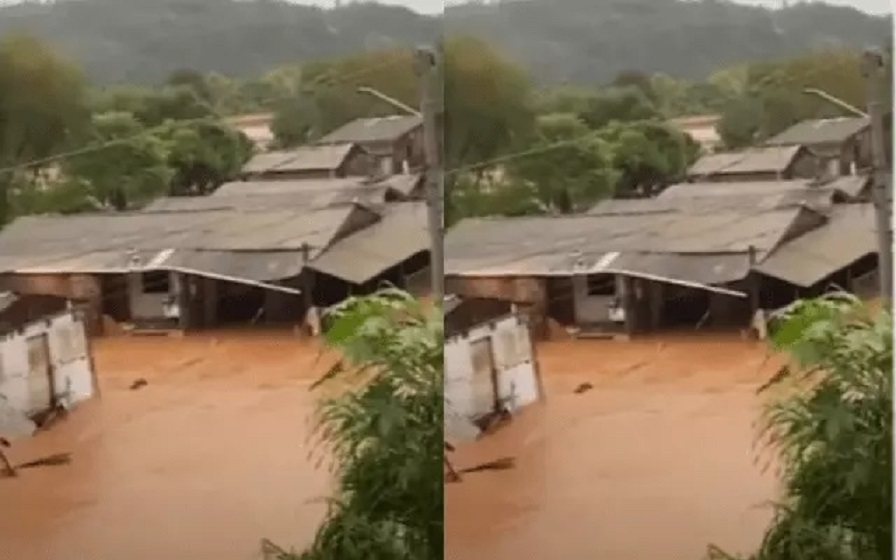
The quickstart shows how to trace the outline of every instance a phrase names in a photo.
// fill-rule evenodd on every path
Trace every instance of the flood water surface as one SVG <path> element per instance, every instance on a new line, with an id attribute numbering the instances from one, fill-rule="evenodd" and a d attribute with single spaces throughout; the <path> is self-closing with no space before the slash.
<path id="1" fill-rule="evenodd" d="M 731 552 L 750 551 L 758 544 L 771 513 L 764 504 L 774 496 L 774 475 L 757 465 L 753 446 L 759 401 L 754 391 L 772 370 L 763 347 L 737 340 L 706 339 L 626 342 L 598 341 L 557 342 L 541 345 L 540 354 L 546 401 L 523 412 L 501 431 L 476 443 L 460 445 L 455 458 L 456 466 L 463 467 L 508 456 L 516 457 L 516 469 L 465 475 L 463 482 L 446 485 L 446 558 L 450 560 L 517 560 L 521 558 L 579 560 L 701 560 L 711 542 Z M 594 388 L 576 395 L 575 388 L 589 382 Z"/>
<path id="2" fill-rule="evenodd" d="M 69 418 L 35 438 L 14 442 L 9 458 L 16 464 L 52 453 L 72 452 L 71 465 L 23 470 L 19 478 L 0 480 L 0 557 L 21 560 L 69 560 L 76 558 L 103 560 L 173 560 L 203 558 L 242 560 L 259 558 L 259 542 L 264 536 L 281 545 L 300 547 L 311 540 L 324 510 L 319 499 L 329 493 L 326 471 L 315 468 L 315 457 L 309 457 L 308 424 L 314 397 L 307 389 L 319 368 L 317 348 L 289 334 L 223 335 L 193 338 L 114 338 L 95 341 L 95 356 L 102 393 L 101 399 L 79 407 Z M 138 390 L 128 388 L 139 377 L 149 384 Z"/>
<path id="3" fill-rule="evenodd" d="M 72 465 L 24 470 L 19 478 L 0 481 L 0 557 L 21 560 L 190 560 L 197 558 L 244 560 L 259 558 L 259 539 L 266 537 L 281 545 L 300 547 L 310 541 L 325 509 L 318 498 L 328 494 L 328 476 L 309 455 L 308 424 L 314 397 L 307 389 L 322 367 L 316 347 L 285 333 L 177 338 L 114 338 L 97 341 L 95 350 L 103 398 L 83 406 L 49 432 L 13 444 L 11 459 L 18 463 L 48 454 L 72 452 Z M 760 347 L 729 340 L 655 342 L 561 342 L 540 347 L 547 401 L 526 411 L 493 436 L 459 449 L 455 460 L 461 467 L 506 456 L 517 458 L 514 470 L 466 475 L 463 482 L 446 486 L 446 557 L 451 560 L 517 560 L 521 558 L 579 560 L 699 559 L 711 541 L 735 552 L 755 547 L 770 514 L 761 504 L 775 495 L 773 479 L 754 464 L 752 423 L 759 403 L 753 391 L 770 370 Z M 139 377 L 149 383 L 139 391 L 128 388 Z M 577 395 L 574 389 L 586 381 L 594 387 Z"/>

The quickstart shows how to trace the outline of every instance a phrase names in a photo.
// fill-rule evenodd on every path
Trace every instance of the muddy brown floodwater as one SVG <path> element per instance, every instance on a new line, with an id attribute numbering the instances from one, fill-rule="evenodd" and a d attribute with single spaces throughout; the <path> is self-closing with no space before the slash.
<path id="1" fill-rule="evenodd" d="M 188 338 L 122 337 L 97 340 L 94 349 L 103 398 L 78 408 L 67 420 L 32 439 L 15 442 L 10 455 L 14 463 L 49 454 L 71 451 L 72 465 L 23 471 L 19 478 L 0 481 L 0 557 L 21 560 L 161 560 L 212 558 L 219 560 L 244 560 L 260 558 L 259 539 L 266 537 L 281 545 L 300 547 L 311 540 L 325 508 L 318 499 L 329 494 L 326 470 L 315 468 L 315 457 L 309 457 L 308 422 L 314 398 L 306 389 L 322 369 L 317 348 L 291 334 L 266 332 L 259 334 L 222 334 Z M 145 378 L 149 384 L 136 392 L 128 388 L 138 378 Z"/>
<path id="2" fill-rule="evenodd" d="M 755 390 L 774 368 L 762 345 L 724 337 L 626 342 L 600 341 L 568 341 L 543 344 L 539 349 L 547 400 L 521 413 L 511 424 L 491 437 L 459 447 L 455 458 L 458 467 L 515 455 L 516 469 L 465 475 L 464 482 L 446 485 L 446 560 L 518 560 L 524 558 L 543 560 L 701 560 L 711 542 L 731 552 L 749 552 L 758 544 L 771 513 L 765 505 L 775 495 L 774 475 L 762 469 L 752 448 L 759 402 Z M 574 394 L 575 388 L 586 381 L 595 388 L 582 394 Z"/>

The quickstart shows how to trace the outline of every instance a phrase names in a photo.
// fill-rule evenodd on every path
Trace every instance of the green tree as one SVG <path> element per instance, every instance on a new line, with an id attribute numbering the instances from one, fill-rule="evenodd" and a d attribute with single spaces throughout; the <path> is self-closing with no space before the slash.
<path id="1" fill-rule="evenodd" d="M 751 558 L 755 560 L 881 560 L 892 558 L 893 401 L 892 316 L 887 312 L 869 310 L 852 295 L 836 294 L 824 298 L 794 303 L 772 335 L 774 349 L 789 353 L 792 363 L 782 369 L 760 392 L 772 394 L 763 414 L 762 436 L 780 458 L 783 495 L 760 548 Z M 714 547 L 710 556 L 718 559 L 733 558 Z"/>
<path id="2" fill-rule="evenodd" d="M 534 122 L 531 83 L 525 72 L 483 41 L 463 36 L 449 36 L 444 42 L 444 91 L 443 95 L 444 109 L 445 165 L 450 169 L 493 158 L 526 144 L 533 130 Z"/>
<path id="3" fill-rule="evenodd" d="M 0 40 L 0 224 L 10 218 L 9 190 L 20 170 L 13 170 L 17 166 L 50 156 L 73 142 L 86 122 L 86 92 L 80 71 L 36 39 L 22 36 L 14 36 Z"/>
<path id="4" fill-rule="evenodd" d="M 168 86 L 189 88 L 199 99 L 208 104 L 214 104 L 215 100 L 213 91 L 206 76 L 202 73 L 195 70 L 185 69 L 179 69 L 171 73 L 165 83 Z"/>
<path id="5" fill-rule="evenodd" d="M 344 357 L 316 385 L 342 384 L 351 387 L 337 396 L 320 401 L 318 432 L 325 446 L 325 453 L 334 460 L 337 488 L 325 520 L 310 548 L 301 554 L 282 557 L 309 560 L 440 560 L 443 556 L 443 321 L 440 309 L 424 306 L 408 293 L 390 289 L 362 298 L 350 298 L 327 314 L 331 323 L 325 334 L 327 343 Z"/>
<path id="6" fill-rule="evenodd" d="M 603 89 L 600 94 L 590 99 L 584 112 L 580 114 L 581 119 L 592 129 L 597 130 L 613 122 L 624 122 L 644 120 L 661 117 L 659 111 L 650 98 L 646 96 L 642 90 L 636 87 L 627 86 Z"/>
<path id="7" fill-rule="evenodd" d="M 631 123 L 617 123 L 601 131 L 601 137 L 612 146 L 612 165 L 620 174 L 616 189 L 616 195 L 627 197 L 637 197 L 654 195 L 667 186 L 681 179 L 688 168 L 695 160 L 699 152 L 699 146 L 688 136 L 668 125 L 661 122 L 642 121 Z"/>
<path id="8" fill-rule="evenodd" d="M 587 88 L 567 86 L 553 87 L 543 88 L 533 92 L 533 100 L 532 104 L 534 112 L 539 115 L 558 113 L 582 114 L 586 111 L 589 101 L 598 94 L 599 90 L 592 88 Z"/>
<path id="9" fill-rule="evenodd" d="M 96 149 L 67 160 L 63 170 L 70 179 L 82 182 L 86 187 L 85 194 L 92 195 L 101 205 L 121 210 L 163 194 L 167 188 L 173 173 L 166 163 L 168 155 L 163 141 L 146 130 L 134 116 L 128 113 L 106 113 L 93 116 L 91 140 L 85 147 Z"/>
<path id="10" fill-rule="evenodd" d="M 482 180 L 478 180 L 468 174 L 456 180 L 450 193 L 451 200 L 447 206 L 446 223 L 450 226 L 463 218 L 481 216 L 493 216 L 500 215 L 509 217 L 544 214 L 547 210 L 541 202 L 537 188 L 531 183 L 520 180 L 504 181 L 494 185 L 484 186 Z"/>
<path id="11" fill-rule="evenodd" d="M 724 146 L 730 149 L 741 148 L 752 145 L 760 138 L 763 114 L 763 102 L 755 97 L 744 96 L 729 103 L 725 108 L 717 126 L 717 130 Z"/>
<path id="12" fill-rule="evenodd" d="M 509 167 L 509 173 L 512 179 L 531 186 L 541 208 L 560 213 L 570 213 L 586 209 L 601 199 L 612 196 L 618 176 L 612 165 L 612 153 L 609 145 L 595 134 L 575 115 L 557 114 L 539 117 L 536 126 L 536 138 L 531 147 L 531 153 L 514 161 Z"/>
<path id="13" fill-rule="evenodd" d="M 322 116 L 321 111 L 314 99 L 305 95 L 297 95 L 292 98 L 278 103 L 271 126 L 275 139 L 276 148 L 290 148 L 308 143 L 320 137 L 326 132 L 324 123 L 327 119 Z"/>
<path id="14" fill-rule="evenodd" d="M 649 75 L 637 70 L 627 70 L 617 74 L 611 84 L 612 86 L 620 88 L 633 88 L 638 90 L 652 103 L 657 103 L 657 93 L 654 88 L 652 79 Z"/>
<path id="15" fill-rule="evenodd" d="M 863 106 L 866 96 L 865 81 L 862 75 L 860 52 L 839 48 L 818 51 L 790 59 L 757 63 L 742 67 L 735 67 L 729 72 L 719 72 L 713 78 L 717 84 L 726 82 L 731 90 L 741 89 L 740 95 L 730 97 L 723 111 L 720 134 L 728 148 L 738 148 L 768 138 L 804 119 L 843 116 L 843 110 L 828 102 L 805 93 L 808 88 L 820 89 L 855 106 Z"/>
<path id="16" fill-rule="evenodd" d="M 227 181 L 235 178 L 252 153 L 252 144 L 241 132 L 218 120 L 211 120 L 185 123 L 175 121 L 168 124 L 159 134 L 166 144 L 167 164 L 173 171 L 169 192 L 169 196 L 202 195 L 208 194 Z"/>
<path id="17" fill-rule="evenodd" d="M 191 85 L 167 85 L 158 89 L 154 89 L 132 86 L 121 86 L 108 88 L 99 92 L 94 96 L 93 109 L 95 113 L 124 112 L 132 114 L 144 127 L 156 127 L 170 120 L 194 120 L 216 116 L 215 108 L 196 93 Z"/>

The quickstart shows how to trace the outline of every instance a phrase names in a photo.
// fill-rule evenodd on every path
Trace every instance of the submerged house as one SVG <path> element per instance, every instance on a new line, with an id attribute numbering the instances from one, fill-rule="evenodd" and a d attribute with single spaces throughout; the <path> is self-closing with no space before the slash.
<path id="1" fill-rule="evenodd" d="M 0 233 L 0 286 L 24 294 L 54 295 L 84 302 L 88 323 L 95 334 L 101 331 L 102 316 L 144 328 L 202 329 L 229 323 L 298 322 L 310 306 L 330 305 L 352 293 L 366 293 L 385 281 L 401 286 L 430 263 L 425 208 L 420 202 L 375 203 L 340 199 L 337 193 L 273 193 L 250 196 L 227 192 L 226 185 L 212 196 L 162 200 L 140 212 L 25 217 L 15 221 Z"/>
<path id="2" fill-rule="evenodd" d="M 810 179 L 818 175 L 818 165 L 816 156 L 807 148 L 799 145 L 771 146 L 751 148 L 738 152 L 722 152 L 705 155 L 697 160 L 687 172 L 687 178 L 692 181 L 709 182 L 729 182 L 774 181 L 801 179 Z"/>
<path id="3" fill-rule="evenodd" d="M 414 115 L 393 115 L 383 117 L 361 118 L 349 122 L 319 139 L 316 145 L 335 145 L 356 144 L 369 153 L 382 174 L 387 175 L 404 173 L 421 169 L 424 162 L 423 125 L 422 117 Z"/>
<path id="4" fill-rule="evenodd" d="M 97 387 L 89 343 L 82 314 L 63 298 L 40 296 L 23 296 L 5 293 L 0 304 L 0 390 L 5 405 L 28 417 L 38 417 L 58 406 L 69 407 L 94 395 Z"/>
<path id="5" fill-rule="evenodd" d="M 531 321 L 539 335 L 546 336 L 547 318 L 588 331 L 637 333 L 662 329 L 706 327 L 726 328 L 744 327 L 758 309 L 775 309 L 800 296 L 820 293 L 833 283 L 848 290 L 858 278 L 875 272 L 878 258 L 870 204 L 821 204 L 813 207 L 803 199 L 764 195 L 744 198 L 706 197 L 702 199 L 613 201 L 597 207 L 587 215 L 463 220 L 446 235 L 446 288 L 463 297 L 500 299 L 514 303 Z"/>
<path id="6" fill-rule="evenodd" d="M 479 300 L 471 301 L 451 297 L 445 301 L 445 319 L 446 337 L 444 345 L 445 369 L 446 432 L 470 431 L 485 418 L 502 410 L 513 413 L 541 399 L 543 391 L 531 333 L 524 317 L 518 313 L 509 302 L 497 300 Z"/>

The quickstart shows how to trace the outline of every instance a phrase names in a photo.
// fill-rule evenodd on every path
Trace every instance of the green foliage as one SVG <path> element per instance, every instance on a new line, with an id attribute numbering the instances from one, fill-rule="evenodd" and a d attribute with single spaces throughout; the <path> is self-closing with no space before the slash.
<path id="1" fill-rule="evenodd" d="M 235 178 L 252 153 L 252 143 L 239 131 L 218 120 L 210 119 L 205 121 L 171 122 L 157 134 L 165 141 L 167 154 L 166 162 L 173 172 L 169 194 L 173 196 L 208 194 L 225 182 Z"/>
<path id="2" fill-rule="evenodd" d="M 79 133 L 86 121 L 84 84 L 79 70 L 35 39 L 21 36 L 13 36 L 0 40 L 0 170 L 44 158 L 70 144 Z M 9 189 L 16 177 L 14 172 L 0 171 L 0 224 L 9 219 L 8 196 Z"/>
<path id="3" fill-rule="evenodd" d="M 686 171 L 698 156 L 699 148 L 688 136 L 662 122 L 650 121 L 641 121 L 629 123 L 617 123 L 601 131 L 601 137 L 613 147 L 612 165 L 620 174 L 616 190 L 617 194 L 623 196 L 646 196 L 655 194 L 670 184 L 682 179 Z"/>
<path id="4" fill-rule="evenodd" d="M 367 297 L 348 299 L 327 314 L 330 324 L 325 336 L 329 345 L 341 353 L 344 358 L 321 379 L 317 385 L 347 387 L 340 395 L 323 399 L 320 404 L 318 434 L 335 466 L 337 486 L 326 518 L 311 547 L 302 554 L 285 557 L 300 560 L 440 560 L 443 556 L 442 410 L 443 404 L 443 320 L 438 308 L 426 308 L 405 292 L 389 289 Z"/>
<path id="5" fill-rule="evenodd" d="M 466 36 L 448 36 L 444 45 L 444 89 L 443 98 L 445 106 L 444 127 L 444 162 L 449 169 L 493 158 L 522 145 L 532 131 L 535 117 L 530 105 L 531 83 L 525 72 L 486 43 Z"/>
<path id="6" fill-rule="evenodd" d="M 622 87 L 614 86 L 614 87 L 603 90 L 589 100 L 584 112 L 580 114 L 583 121 L 592 129 L 599 129 L 613 122 L 625 122 L 652 119 L 659 116 L 659 112 L 651 99 L 640 88 L 629 86 Z"/>
<path id="7" fill-rule="evenodd" d="M 773 332 L 774 347 L 791 355 L 793 365 L 783 368 L 761 391 L 774 391 L 763 415 L 762 436 L 780 458 L 783 493 L 775 518 L 753 560 L 883 560 L 892 557 L 892 404 L 892 343 L 893 337 L 892 316 L 885 312 L 872 312 L 851 295 L 835 294 L 818 300 L 796 302 Z M 731 557 L 714 548 L 711 556 L 718 559 Z"/>
<path id="8" fill-rule="evenodd" d="M 121 112 L 131 113 L 145 127 L 156 127 L 170 120 L 192 120 L 213 117 L 216 113 L 214 107 L 208 102 L 200 97 L 192 85 L 167 85 L 157 89 L 128 86 L 109 88 L 94 95 L 93 108 L 94 113 Z"/>
<path id="9" fill-rule="evenodd" d="M 581 0 L 534 0 L 526 2 L 474 2 L 448 8 L 442 17 L 426 17 L 397 6 L 355 3 L 327 10 L 285 1 L 197 0 L 80 0 L 75 6 L 69 2 L 15 2 L 0 6 L 0 36 L 21 29 L 52 39 L 60 49 L 75 56 L 91 77 L 103 82 L 162 83 L 176 67 L 243 77 L 257 76 L 276 66 L 343 55 L 353 52 L 429 42 L 443 31 L 468 33 L 497 45 L 543 83 L 606 84 L 621 72 L 633 69 L 649 74 L 661 71 L 679 77 L 700 78 L 724 66 L 748 60 L 784 57 L 819 45 L 840 43 L 858 48 L 870 44 L 888 44 L 892 26 L 886 17 L 875 18 L 843 7 L 798 4 L 776 12 L 728 2 L 681 2 L 674 0 L 585 1 Z"/>
<path id="10" fill-rule="evenodd" d="M 535 153 L 514 161 L 509 167 L 509 174 L 516 180 L 531 185 L 540 207 L 548 211 L 570 213 L 584 210 L 594 205 L 598 200 L 612 196 L 618 175 L 612 166 L 612 155 L 610 146 L 596 135 L 575 115 L 557 114 L 543 116 L 538 119 L 536 126 L 536 138 L 531 148 Z"/>
<path id="11" fill-rule="evenodd" d="M 543 214 L 546 210 L 539 197 L 539 192 L 531 182 L 521 181 L 500 182 L 496 184 L 485 179 L 468 174 L 456 179 L 449 194 L 451 199 L 447 207 L 446 222 L 449 226 L 466 217 L 487 216 L 519 216 Z"/>
<path id="12" fill-rule="evenodd" d="M 290 92 L 287 96 L 274 100 L 275 118 L 273 126 L 278 145 L 288 147 L 312 140 L 356 118 L 394 114 L 397 109 L 375 97 L 358 91 L 362 87 L 372 88 L 410 106 L 419 106 L 418 82 L 413 69 L 412 51 L 391 48 L 359 53 L 339 58 L 309 62 L 300 67 L 300 79 L 286 67 L 267 75 L 265 79 L 271 92 Z"/>
<path id="13" fill-rule="evenodd" d="M 91 196 L 91 186 L 84 181 L 76 178 L 72 178 L 41 188 L 40 184 L 34 181 L 20 180 L 11 190 L 10 203 L 12 216 L 17 216 L 37 214 L 73 214 L 101 210 L 101 204 Z"/>
<path id="14" fill-rule="evenodd" d="M 93 116 L 91 140 L 87 145 L 88 149 L 93 146 L 104 146 L 100 149 L 87 152 L 66 161 L 63 170 L 68 177 L 83 182 L 88 188 L 88 192 L 102 205 L 121 210 L 165 193 L 172 175 L 167 163 L 168 152 L 163 141 L 146 131 L 137 119 L 129 113 L 105 113 Z"/>
<path id="15" fill-rule="evenodd" d="M 774 135 L 803 119 L 845 116 L 843 110 L 826 101 L 805 93 L 806 88 L 820 89 L 855 106 L 862 107 L 866 100 L 865 81 L 862 75 L 860 51 L 838 48 L 813 52 L 796 57 L 777 61 L 772 60 L 748 65 L 731 71 L 727 76 L 722 72 L 715 76 L 716 81 L 726 79 L 741 91 L 737 96 L 727 95 L 720 125 L 720 135 L 728 148 L 740 148 Z"/>
<path id="16" fill-rule="evenodd" d="M 660 0 L 591 1 L 587 0 L 534 0 L 525 2 L 474 2 L 446 9 L 445 25 L 448 30 L 459 30 L 487 40 L 522 64 L 542 83 L 592 85 L 609 83 L 618 75 L 634 69 L 648 75 L 661 72 L 680 78 L 700 79 L 721 68 L 746 61 L 783 58 L 824 45 L 842 45 L 853 48 L 862 48 L 869 44 L 891 44 L 892 25 L 886 16 L 872 17 L 849 8 L 803 3 L 774 11 L 733 2 Z"/>

